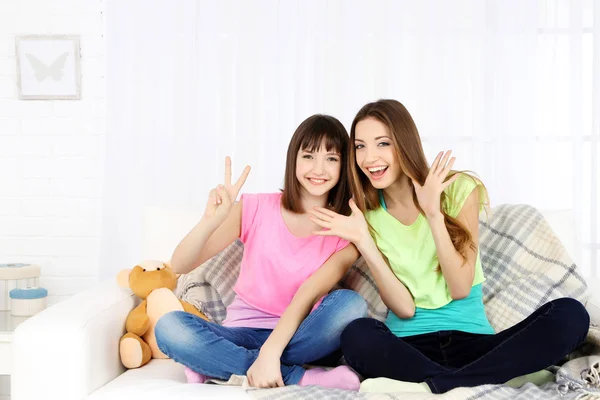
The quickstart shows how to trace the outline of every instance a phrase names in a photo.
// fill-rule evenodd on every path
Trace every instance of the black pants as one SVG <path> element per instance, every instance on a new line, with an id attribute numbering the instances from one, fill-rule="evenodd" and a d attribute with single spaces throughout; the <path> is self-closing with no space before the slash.
<path id="1" fill-rule="evenodd" d="M 515 377 L 541 370 L 560 361 L 583 342 L 588 332 L 590 319 L 585 307 L 578 301 L 570 298 L 561 298 L 545 304 L 523 321 L 512 327 L 494 335 L 471 334 L 460 331 L 444 331 L 400 338 L 394 335 L 382 322 L 368 318 L 358 319 L 349 324 L 341 335 L 341 345 L 347 363 L 366 378 L 385 377 L 402 381 L 426 382 L 433 393 L 443 393 L 457 387 L 504 383 Z"/>

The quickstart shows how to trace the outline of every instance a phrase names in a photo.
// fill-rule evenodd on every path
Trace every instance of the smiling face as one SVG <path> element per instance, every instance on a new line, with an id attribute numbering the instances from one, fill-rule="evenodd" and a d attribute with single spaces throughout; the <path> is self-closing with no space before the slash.
<path id="1" fill-rule="evenodd" d="M 411 179 L 422 185 L 426 179 L 429 169 L 423 150 L 420 137 L 415 123 L 407 109 L 397 100 L 383 99 L 365 105 L 359 111 L 353 121 L 350 134 L 349 156 L 351 161 L 348 165 L 352 193 L 359 208 L 363 211 L 376 209 L 381 206 L 379 188 L 388 190 L 395 186 L 402 190 L 404 181 L 411 187 Z"/>
<path id="2" fill-rule="evenodd" d="M 331 207 L 334 211 L 347 216 L 350 211 L 348 203 L 349 197 L 347 166 L 348 159 L 345 153 L 348 146 L 348 134 L 341 122 L 332 116 L 316 114 L 303 121 L 295 131 L 288 147 L 282 198 L 282 205 L 286 210 L 300 214 L 305 212 L 303 201 L 307 196 L 314 197 L 323 197 L 319 202 Z"/>
<path id="3" fill-rule="evenodd" d="M 400 177 L 402 173 L 396 150 L 390 133 L 386 126 L 378 120 L 372 117 L 367 117 L 356 124 L 354 142 L 356 158 L 356 162 L 361 171 L 367 176 L 371 184 L 377 189 L 383 189 L 388 187 L 394 183 Z"/>
<path id="4" fill-rule="evenodd" d="M 324 140 L 318 150 L 314 151 L 303 149 L 298 152 L 296 163 L 296 177 L 302 188 L 303 194 L 318 197 L 326 195 L 335 187 L 339 180 L 341 172 L 341 157 L 339 153 L 333 149 L 327 150 Z"/>

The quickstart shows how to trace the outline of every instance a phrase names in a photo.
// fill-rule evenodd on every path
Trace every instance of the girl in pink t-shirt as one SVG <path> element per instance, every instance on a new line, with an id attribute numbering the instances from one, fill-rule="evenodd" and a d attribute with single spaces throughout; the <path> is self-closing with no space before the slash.
<path id="1" fill-rule="evenodd" d="M 327 371 L 319 368 L 306 370 L 301 366 L 320 359 L 339 349 L 341 332 L 353 320 L 366 316 L 367 304 L 356 292 L 345 290 L 330 291 L 346 273 L 358 256 L 356 248 L 340 237 L 312 235 L 319 228 L 305 211 L 317 206 L 325 207 L 344 215 L 349 215 L 349 190 L 346 173 L 348 135 L 342 124 L 332 116 L 314 115 L 302 122 L 292 137 L 287 154 L 284 189 L 281 193 L 245 195 L 235 204 L 236 198 L 250 171 L 247 166 L 235 184 L 231 184 L 231 161 L 226 157 L 225 182 L 211 191 L 203 217 L 177 247 L 170 262 L 176 273 L 187 273 L 218 253 L 238 238 L 244 243 L 244 251 L 239 278 L 235 286 L 236 298 L 227 310 L 227 318 L 222 325 L 208 322 L 191 314 L 177 311 L 167 314 L 158 321 L 155 331 L 158 346 L 165 354 L 186 366 L 187 381 L 203 383 L 209 376 L 227 381 L 232 375 L 247 375 L 249 384 L 256 387 L 274 387 L 293 384 L 306 385 L 318 384 L 327 387 L 358 390 L 359 380 L 356 374 L 345 365 Z"/>

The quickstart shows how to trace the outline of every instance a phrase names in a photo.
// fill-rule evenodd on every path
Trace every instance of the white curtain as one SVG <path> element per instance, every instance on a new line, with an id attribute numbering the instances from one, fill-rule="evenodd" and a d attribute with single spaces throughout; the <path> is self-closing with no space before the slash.
<path id="1" fill-rule="evenodd" d="M 287 144 L 297 124 L 313 113 L 327 113 L 338 117 L 348 129 L 355 114 L 363 104 L 383 97 L 401 101 L 414 116 L 430 158 L 443 149 L 452 149 L 457 157 L 456 168 L 475 171 L 487 185 L 493 206 L 505 203 L 526 203 L 545 210 L 574 210 L 577 239 L 574 256 L 587 276 L 597 275 L 600 256 L 599 174 L 600 132 L 600 0 L 451 0 L 401 1 L 343 0 L 281 1 L 173 1 L 109 0 L 107 10 L 107 68 L 109 124 L 106 158 L 101 277 L 111 277 L 119 269 L 139 262 L 142 231 L 142 212 L 145 207 L 181 207 L 203 209 L 208 190 L 222 179 L 224 156 L 233 156 L 235 175 L 248 163 L 254 168 L 243 191 L 254 192 L 274 191 L 281 187 Z"/>

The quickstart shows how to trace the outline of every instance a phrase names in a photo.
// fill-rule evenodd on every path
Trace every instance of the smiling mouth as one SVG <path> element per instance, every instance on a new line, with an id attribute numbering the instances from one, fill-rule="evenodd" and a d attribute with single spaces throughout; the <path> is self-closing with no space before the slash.
<path id="1" fill-rule="evenodd" d="M 373 167 L 367 168 L 367 169 L 372 178 L 376 180 L 380 179 L 385 174 L 389 167 L 387 166 L 375 166 L 377 167 Z"/>
<path id="2" fill-rule="evenodd" d="M 324 179 L 312 178 L 308 178 L 306 179 L 314 185 L 321 185 L 327 182 L 329 180 Z"/>

